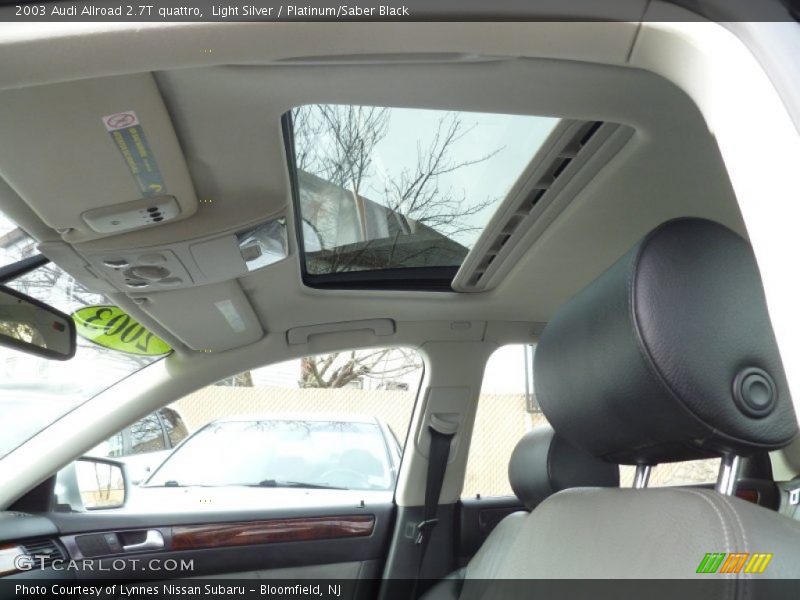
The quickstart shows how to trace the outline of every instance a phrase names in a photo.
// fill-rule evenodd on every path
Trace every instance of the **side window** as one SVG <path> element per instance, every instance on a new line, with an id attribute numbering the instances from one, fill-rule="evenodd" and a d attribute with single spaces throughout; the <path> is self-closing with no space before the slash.
<path id="1" fill-rule="evenodd" d="M 535 426 L 548 423 L 535 398 L 532 364 L 536 345 L 515 344 L 502 347 L 495 351 L 487 362 L 470 447 L 462 497 L 514 495 L 507 476 L 508 461 L 518 440 Z M 659 465 L 653 468 L 649 482 L 650 487 L 711 483 L 715 482 L 720 462 L 718 458 Z M 620 466 L 620 483 L 622 487 L 632 487 L 635 467 Z"/>
<path id="2" fill-rule="evenodd" d="M 121 431 L 107 440 L 108 446 L 107 452 L 106 456 L 111 457 L 119 457 L 124 455 L 124 448 L 123 437 Z"/>
<path id="3" fill-rule="evenodd" d="M 118 433 L 97 445 L 97 446 L 87 453 L 88 456 L 115 458 L 121 457 L 125 455 L 124 448 L 124 440 L 122 431 Z"/>
<path id="4" fill-rule="evenodd" d="M 188 431 L 180 415 L 175 409 L 169 408 L 165 408 L 158 411 L 167 434 L 170 446 L 174 448 L 176 446 L 188 436 Z"/>
<path id="5" fill-rule="evenodd" d="M 312 356 L 247 371 L 220 381 L 174 402 L 169 407 L 191 436 L 159 464 L 143 483 L 141 487 L 227 486 L 241 488 L 296 488 L 297 492 L 269 496 L 291 502 L 292 494 L 299 494 L 305 503 L 317 493 L 323 502 L 322 493 L 313 490 L 368 490 L 392 496 L 402 450 L 401 443 L 408 429 L 422 373 L 422 362 L 417 352 L 399 348 L 382 348 Z M 234 502 L 241 494 L 231 494 L 226 501 Z M 147 490 L 136 496 L 145 499 Z"/>
<path id="6" fill-rule="evenodd" d="M 211 501 L 220 509 L 252 507 L 254 500 L 258 505 L 307 506 L 317 502 L 324 507 L 334 502 L 355 506 L 362 500 L 391 501 L 405 441 L 423 372 L 422 358 L 413 350 L 390 347 L 310 356 L 244 372 L 209 385 L 140 420 L 97 447 L 94 456 L 109 456 L 108 452 L 118 453 L 136 490 L 125 498 L 126 507 L 148 509 L 165 502 L 179 502 L 182 509 L 208 510 Z M 59 472 L 57 501 L 62 510 L 84 510 L 76 491 L 83 489 L 74 463 Z M 182 488 L 201 488 L 203 493 L 193 494 Z M 206 487 L 229 488 L 210 493 Z"/>
<path id="7" fill-rule="evenodd" d="M 131 454 L 140 454 L 158 451 L 167 449 L 165 444 L 164 433 L 161 422 L 156 413 L 153 413 L 133 424 L 130 428 L 130 434 Z"/>
<path id="8" fill-rule="evenodd" d="M 706 459 L 656 465 L 651 471 L 648 487 L 657 487 L 714 483 L 716 481 L 720 465 L 720 458 Z M 631 466 L 620 466 L 620 483 L 622 487 L 632 487 L 636 467 Z"/>
<path id="9" fill-rule="evenodd" d="M 518 440 L 535 426 L 546 422 L 533 394 L 532 357 L 536 346 L 524 344 L 516 344 L 502 347 L 495 351 L 487 362 L 470 446 L 462 497 L 489 496 L 506 496 L 513 495 L 507 475 L 508 463 L 512 452 Z"/>

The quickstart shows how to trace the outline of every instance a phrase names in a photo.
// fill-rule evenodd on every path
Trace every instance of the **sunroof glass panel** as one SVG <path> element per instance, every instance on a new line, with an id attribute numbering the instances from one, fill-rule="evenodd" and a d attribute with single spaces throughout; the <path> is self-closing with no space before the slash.
<path id="1" fill-rule="evenodd" d="M 361 282 L 369 279 L 367 273 L 374 272 L 377 280 L 388 271 L 407 270 L 409 279 L 414 279 L 414 270 L 460 266 L 495 210 L 559 121 L 549 117 L 342 105 L 307 105 L 292 110 L 294 157 L 306 276 L 310 278 L 359 273 Z"/>

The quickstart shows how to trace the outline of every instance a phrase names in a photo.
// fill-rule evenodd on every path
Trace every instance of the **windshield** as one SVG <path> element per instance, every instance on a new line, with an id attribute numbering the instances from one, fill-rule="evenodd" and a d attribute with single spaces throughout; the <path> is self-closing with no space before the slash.
<path id="1" fill-rule="evenodd" d="M 4 456 L 31 437 L 80 404 L 134 372 L 155 361 L 158 358 L 129 355 L 100 347 L 78 337 L 78 349 L 73 359 L 66 361 L 56 361 L 30 355 L 10 348 L 0 347 L 0 457 Z M 110 303 L 103 295 L 89 290 L 52 262 L 5 285 L 47 303 L 68 314 L 84 306 Z M 37 253 L 35 240 L 0 213 L 0 265 L 8 265 Z"/>
<path id="2" fill-rule="evenodd" d="M 178 447 L 147 482 L 145 486 L 216 486 L 243 485 L 273 487 L 300 485 L 368 490 L 387 490 L 393 488 L 394 478 L 388 455 L 387 443 L 379 426 L 373 423 L 341 421 L 281 420 L 236 420 L 210 423 Z"/>

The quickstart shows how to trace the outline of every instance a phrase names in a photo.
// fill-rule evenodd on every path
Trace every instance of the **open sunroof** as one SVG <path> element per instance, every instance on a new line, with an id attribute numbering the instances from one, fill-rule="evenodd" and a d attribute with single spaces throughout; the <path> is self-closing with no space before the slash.
<path id="1" fill-rule="evenodd" d="M 450 282 L 496 208 L 559 121 L 548 117 L 341 105 L 307 105 L 292 110 L 285 123 L 294 183 L 295 207 L 301 244 L 304 282 L 311 287 L 437 290 L 450 288 Z"/>

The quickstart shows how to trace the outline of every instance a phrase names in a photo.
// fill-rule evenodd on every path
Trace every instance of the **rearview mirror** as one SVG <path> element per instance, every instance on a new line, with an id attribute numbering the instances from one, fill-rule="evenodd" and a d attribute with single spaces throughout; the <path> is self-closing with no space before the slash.
<path id="1" fill-rule="evenodd" d="M 0 285 L 0 345 L 8 347 L 27 353 L 58 360 L 68 360 L 74 356 L 76 348 L 76 330 L 73 320 L 67 315 L 48 305 L 5 286 Z"/>

